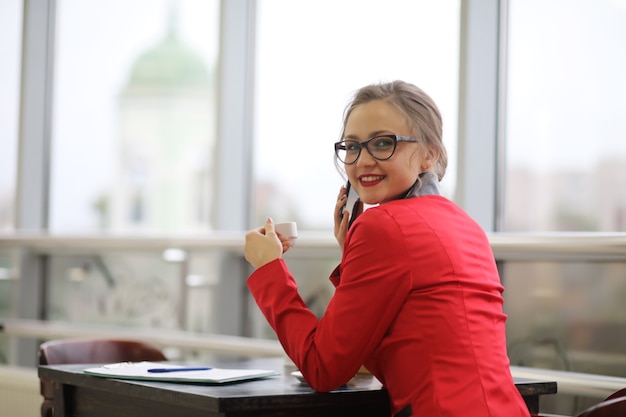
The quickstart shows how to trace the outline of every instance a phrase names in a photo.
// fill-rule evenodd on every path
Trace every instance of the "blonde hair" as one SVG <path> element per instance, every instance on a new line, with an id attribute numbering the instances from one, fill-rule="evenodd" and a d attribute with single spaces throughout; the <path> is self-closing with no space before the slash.
<path id="1" fill-rule="evenodd" d="M 415 85 L 403 81 L 397 80 L 391 82 L 368 85 L 358 90 L 344 111 L 341 138 L 344 137 L 347 120 L 357 106 L 376 100 L 381 100 L 393 105 L 406 116 L 409 127 L 415 137 L 425 142 L 426 147 L 432 158 L 436 158 L 433 169 L 439 180 L 444 177 L 447 166 L 447 152 L 442 140 L 442 118 L 438 108 L 432 98 Z"/>

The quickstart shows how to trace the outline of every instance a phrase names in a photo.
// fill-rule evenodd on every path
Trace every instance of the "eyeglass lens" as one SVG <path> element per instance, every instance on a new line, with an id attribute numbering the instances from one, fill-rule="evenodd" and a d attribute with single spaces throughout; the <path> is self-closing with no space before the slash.
<path id="1" fill-rule="evenodd" d="M 371 156 L 378 160 L 385 160 L 390 158 L 394 153 L 396 146 L 396 138 L 392 136 L 381 136 L 372 138 L 367 141 L 359 143 L 358 141 L 348 140 L 339 142 L 336 147 L 336 154 L 339 159 L 346 164 L 351 164 L 356 162 L 360 155 L 362 148 L 365 147 Z"/>

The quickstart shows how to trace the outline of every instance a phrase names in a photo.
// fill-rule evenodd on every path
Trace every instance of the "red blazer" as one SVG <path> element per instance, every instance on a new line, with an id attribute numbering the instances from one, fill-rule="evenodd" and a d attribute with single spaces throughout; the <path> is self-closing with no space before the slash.
<path id="1" fill-rule="evenodd" d="M 415 416 L 444 417 L 529 417 L 529 412 L 511 377 L 506 348 L 502 288 L 488 239 L 479 225 L 454 203 L 441 196 L 427 195 L 387 203 L 367 209 L 353 224 L 346 238 L 342 261 L 330 278 L 337 289 L 320 321 L 308 309 L 298 293 L 295 281 L 281 258 L 256 269 L 248 281 L 248 286 L 262 312 L 276 333 L 285 350 L 313 389 L 320 391 L 332 390 L 349 381 L 363 364 L 387 387 L 393 414 L 410 406 Z"/>

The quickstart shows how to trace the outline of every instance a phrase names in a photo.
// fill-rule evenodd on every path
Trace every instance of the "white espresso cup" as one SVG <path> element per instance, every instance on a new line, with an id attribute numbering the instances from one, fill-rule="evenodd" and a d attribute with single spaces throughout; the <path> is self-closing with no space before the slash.
<path id="1" fill-rule="evenodd" d="M 297 227 L 296 222 L 286 222 L 282 223 L 275 224 L 275 231 L 279 233 L 283 236 L 289 238 L 293 240 L 297 239 L 298 234 L 297 231 Z"/>

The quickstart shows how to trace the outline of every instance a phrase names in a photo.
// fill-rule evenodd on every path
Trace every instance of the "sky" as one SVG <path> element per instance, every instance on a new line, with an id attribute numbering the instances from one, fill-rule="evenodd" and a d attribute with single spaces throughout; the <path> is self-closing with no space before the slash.
<path id="1" fill-rule="evenodd" d="M 508 92 L 507 161 L 511 165 L 528 167 L 535 171 L 548 171 L 560 169 L 592 169 L 606 157 L 626 158 L 626 101 L 626 55 L 623 50 L 626 43 L 626 0 L 589 1 L 585 0 L 519 0 L 510 2 L 510 15 Z"/>

